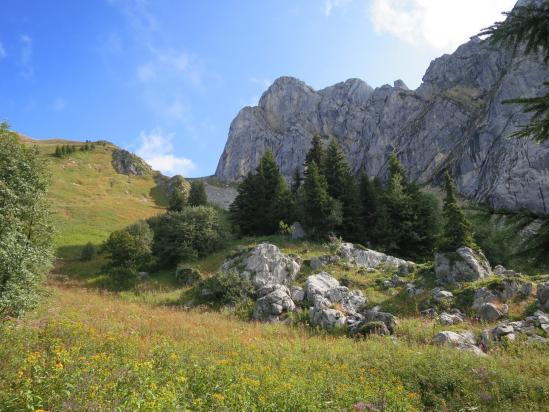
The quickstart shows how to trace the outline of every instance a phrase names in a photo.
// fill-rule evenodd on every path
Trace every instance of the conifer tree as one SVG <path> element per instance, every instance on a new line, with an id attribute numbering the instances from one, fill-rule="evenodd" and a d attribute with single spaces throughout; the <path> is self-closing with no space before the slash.
<path id="1" fill-rule="evenodd" d="M 58 144 L 55 149 L 54 155 L 59 158 L 63 156 L 63 154 L 60 146 Z"/>
<path id="2" fill-rule="evenodd" d="M 358 223 L 359 217 L 359 196 L 357 187 L 354 178 L 351 173 L 350 168 L 344 154 L 334 138 L 332 139 L 325 155 L 323 172 L 327 183 L 327 190 L 329 195 L 340 203 L 342 208 L 342 219 L 341 226 L 337 228 L 338 233 L 347 240 L 352 241 L 358 241 L 360 237 L 360 228 Z"/>
<path id="3" fill-rule="evenodd" d="M 324 149 L 321 142 L 321 137 L 319 134 L 315 134 L 312 139 L 312 145 L 309 151 L 306 156 L 305 162 L 305 166 L 308 166 L 313 160 L 316 164 L 320 171 L 324 164 L 324 158 L 325 156 Z"/>
<path id="4" fill-rule="evenodd" d="M 462 246 L 475 247 L 472 232 L 471 225 L 458 203 L 456 196 L 454 183 L 448 172 L 444 175 L 446 195 L 443 206 L 444 228 L 441 249 L 452 251 Z"/>
<path id="5" fill-rule="evenodd" d="M 196 180 L 191 182 L 191 187 L 188 202 L 190 206 L 198 206 L 207 205 L 208 201 L 204 183 L 198 180 Z"/>
<path id="6" fill-rule="evenodd" d="M 305 215 L 304 224 L 308 232 L 311 236 L 319 238 L 327 235 L 333 231 L 336 226 L 341 223 L 341 218 L 340 211 L 337 204 L 329 195 L 327 189 L 327 185 L 324 177 L 319 171 L 316 161 L 312 160 L 308 165 L 307 171 L 304 183 L 304 209 Z"/>
<path id="7" fill-rule="evenodd" d="M 280 221 L 288 221 L 291 217 L 291 194 L 284 179 L 280 173 L 272 152 L 268 149 L 261 159 L 254 173 L 250 173 L 239 187 L 237 197 L 231 206 L 231 217 L 234 223 L 238 225 L 241 234 L 260 235 L 275 234 L 278 230 Z"/>
<path id="8" fill-rule="evenodd" d="M 380 186 L 378 191 L 374 182 L 372 182 L 366 172 L 362 172 L 359 179 L 360 211 L 361 238 L 375 245 L 379 242 L 379 212 L 380 210 L 378 198 L 382 191 Z"/>
<path id="9" fill-rule="evenodd" d="M 181 211 L 188 205 L 189 191 L 189 184 L 181 175 L 177 175 L 172 178 L 171 189 L 168 201 L 169 201 L 168 210 L 177 212 Z"/>
<path id="10" fill-rule="evenodd" d="M 296 195 L 302 183 L 302 177 L 298 167 L 296 167 L 294 171 L 291 188 L 291 191 L 294 196 Z"/>

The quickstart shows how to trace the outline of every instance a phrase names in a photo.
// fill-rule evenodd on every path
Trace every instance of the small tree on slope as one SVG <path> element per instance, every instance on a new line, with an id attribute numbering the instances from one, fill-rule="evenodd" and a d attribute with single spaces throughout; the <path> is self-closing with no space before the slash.
<path id="1" fill-rule="evenodd" d="M 444 175 L 445 183 L 446 196 L 444 200 L 443 212 L 444 220 L 444 229 L 441 247 L 441 250 L 452 251 L 462 246 L 475 247 L 475 245 L 472 234 L 471 225 L 457 201 L 454 183 L 448 172 Z"/>

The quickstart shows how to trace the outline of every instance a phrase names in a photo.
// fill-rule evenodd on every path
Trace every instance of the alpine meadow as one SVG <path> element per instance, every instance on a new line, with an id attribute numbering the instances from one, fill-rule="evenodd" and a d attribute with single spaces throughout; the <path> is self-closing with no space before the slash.
<path id="1" fill-rule="evenodd" d="M 375 411 L 548 411 L 549 400 L 549 0 L 442 1 L 438 2 L 380 0 L 248 2 L 227 4 L 129 0 L 76 3 L 65 1 L 8 0 L 0 17 L 0 76 L 3 82 L 0 103 L 0 177 L 0 411 Z M 355 77 L 318 90 L 288 73 L 310 77 L 311 84 L 328 84 L 333 76 L 349 76 L 356 71 L 377 81 L 400 70 L 407 79 L 422 79 L 413 90 L 401 80 L 375 87 Z"/>

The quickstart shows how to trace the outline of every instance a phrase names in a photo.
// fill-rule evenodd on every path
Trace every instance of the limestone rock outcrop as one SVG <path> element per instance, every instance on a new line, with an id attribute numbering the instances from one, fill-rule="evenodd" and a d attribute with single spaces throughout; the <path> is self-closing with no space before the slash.
<path id="1" fill-rule="evenodd" d="M 266 149 L 271 149 L 284 176 L 290 179 L 296 167 L 302 168 L 313 135 L 318 132 L 326 145 L 331 138 L 337 139 L 348 159 L 353 172 L 357 173 L 365 167 L 368 175 L 386 179 L 389 156 L 394 150 L 414 182 L 441 185 L 444 171 L 448 169 L 455 178 L 459 194 L 474 200 L 486 202 L 497 208 L 519 209 L 524 208 L 540 213 L 549 213 L 549 141 L 539 145 L 527 139 L 507 139 L 509 135 L 529 120 L 529 114 L 524 114 L 516 105 L 502 104 L 504 100 L 520 96 L 536 96 L 545 93 L 542 85 L 549 77 L 549 70 L 539 56 L 527 56 L 502 47 L 494 47 L 476 36 L 450 54 L 446 54 L 434 60 L 425 73 L 422 84 L 415 90 L 409 90 L 401 80 L 374 89 L 361 79 L 351 79 L 317 91 L 298 79 L 287 77 L 278 78 L 261 97 L 258 106 L 243 108 L 232 122 L 224 151 L 220 157 L 215 176 L 223 181 L 239 181 L 255 168 Z"/>

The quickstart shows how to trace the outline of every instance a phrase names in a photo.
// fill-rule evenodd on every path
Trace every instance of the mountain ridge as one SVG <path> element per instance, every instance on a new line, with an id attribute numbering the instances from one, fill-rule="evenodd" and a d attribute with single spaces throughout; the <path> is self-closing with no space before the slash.
<path id="1" fill-rule="evenodd" d="M 549 214 L 549 143 L 536 144 L 528 140 L 511 140 L 506 137 L 529 119 L 517 106 L 500 104 L 504 100 L 519 96 L 531 96 L 540 93 L 541 83 L 549 77 L 549 71 L 539 57 L 525 57 L 506 49 L 491 47 L 487 41 L 474 37 L 453 53 L 443 55 L 431 62 L 419 87 L 412 91 L 400 80 L 374 89 L 361 79 L 351 79 L 316 91 L 301 80 L 286 76 L 278 78 L 263 94 L 257 107 L 243 107 L 231 124 L 227 142 L 214 176 L 223 181 L 238 181 L 255 168 L 265 149 L 271 149 L 284 176 L 289 180 L 296 167 L 301 170 L 313 134 L 320 133 L 325 142 L 334 137 L 342 147 L 354 173 L 364 170 L 371 176 L 386 177 L 386 164 L 389 154 L 395 151 L 412 179 L 421 184 L 441 184 L 442 172 L 448 168 L 455 178 L 460 195 L 478 202 L 486 202 L 497 208 L 516 209 L 525 208 L 540 214 Z"/>

